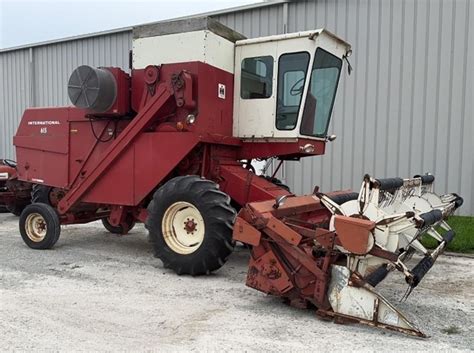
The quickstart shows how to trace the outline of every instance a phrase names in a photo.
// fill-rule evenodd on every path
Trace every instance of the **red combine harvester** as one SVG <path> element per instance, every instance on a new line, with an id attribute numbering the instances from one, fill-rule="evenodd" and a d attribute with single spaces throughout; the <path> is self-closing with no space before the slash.
<path id="1" fill-rule="evenodd" d="M 432 192 L 433 177 L 429 175 L 407 179 L 376 179 L 366 176 L 359 194 L 347 192 L 294 196 L 274 176 L 260 177 L 252 171 L 251 160 L 276 161 L 277 171 L 283 161 L 324 154 L 329 123 L 343 62 L 351 53 L 349 44 L 324 29 L 252 39 L 246 39 L 212 19 L 202 18 L 143 26 L 134 29 L 132 70 L 130 75 L 117 68 L 78 67 L 71 75 L 68 86 L 69 97 L 75 107 L 27 109 L 14 139 L 18 161 L 18 179 L 34 184 L 33 201 L 20 216 L 20 231 L 25 244 L 34 249 L 50 249 L 60 238 L 60 225 L 101 220 L 110 232 L 125 234 L 138 222 L 145 222 L 156 253 L 165 266 L 180 274 L 201 275 L 219 269 L 231 254 L 235 239 L 252 246 L 247 284 L 263 292 L 286 297 L 293 306 L 316 306 L 319 314 L 398 330 L 417 335 L 423 334 L 375 291 L 374 287 L 392 270 L 401 270 L 412 290 L 455 234 L 443 220 L 463 202 L 456 194 L 438 196 Z M 433 252 L 426 250 L 418 240 L 424 233 L 434 237 L 441 245 Z M 423 255 L 422 260 L 411 270 L 405 263 L 415 251 Z M 439 234 L 438 225 L 446 230 Z"/>

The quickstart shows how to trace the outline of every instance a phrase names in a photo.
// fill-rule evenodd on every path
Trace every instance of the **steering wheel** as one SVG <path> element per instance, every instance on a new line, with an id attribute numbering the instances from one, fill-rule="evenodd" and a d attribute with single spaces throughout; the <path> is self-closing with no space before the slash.
<path id="1" fill-rule="evenodd" d="M 319 90 L 318 88 L 316 92 L 311 92 L 315 96 L 325 96 L 329 94 L 332 88 L 332 81 L 330 80 L 323 80 L 319 82 Z M 290 90 L 290 95 L 292 96 L 296 96 L 302 94 L 304 88 L 304 84 L 305 76 L 294 83 Z"/>
<path id="2" fill-rule="evenodd" d="M 300 95 L 303 91 L 304 87 L 304 83 L 305 77 L 302 77 L 302 78 L 296 81 L 293 85 L 290 90 L 290 94 L 291 96 L 295 96 Z M 298 86 L 300 87 L 297 87 Z"/>

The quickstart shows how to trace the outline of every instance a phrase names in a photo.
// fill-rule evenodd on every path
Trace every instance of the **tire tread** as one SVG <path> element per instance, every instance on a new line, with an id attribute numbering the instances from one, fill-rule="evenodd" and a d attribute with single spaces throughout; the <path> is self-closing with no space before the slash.
<path id="1" fill-rule="evenodd" d="M 32 203 L 25 208 L 20 216 L 20 220 L 19 225 L 20 229 L 20 233 L 23 240 L 30 248 L 43 250 L 52 248 L 57 242 L 59 240 L 61 227 L 60 226 L 60 220 L 58 215 L 54 209 L 50 205 L 42 203 Z M 26 219 L 30 213 L 34 212 L 41 214 L 45 220 L 47 224 L 47 233 L 44 239 L 40 242 L 35 242 L 31 241 L 26 233 L 25 225 Z"/>
<path id="2" fill-rule="evenodd" d="M 236 213 L 230 204 L 230 197 L 219 189 L 217 184 L 209 180 L 203 179 L 198 176 L 180 176 L 170 180 L 157 190 L 148 206 L 148 216 L 145 225 L 149 231 L 150 241 L 153 245 L 156 257 L 161 259 L 165 268 L 170 268 L 179 274 L 202 275 L 207 274 L 220 268 L 226 261 L 233 249 L 232 234 L 232 226 L 235 219 Z M 194 253 L 187 255 L 176 254 L 166 244 L 161 233 L 161 218 L 164 211 L 172 202 L 173 197 L 182 197 L 185 202 L 194 201 L 195 206 L 199 208 L 205 221 L 206 231 L 205 238 L 202 244 Z"/>

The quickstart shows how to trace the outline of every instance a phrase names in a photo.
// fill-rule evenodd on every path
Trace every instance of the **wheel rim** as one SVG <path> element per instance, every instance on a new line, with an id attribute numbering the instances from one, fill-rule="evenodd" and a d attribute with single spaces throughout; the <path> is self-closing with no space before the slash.
<path id="1" fill-rule="evenodd" d="M 46 222 L 43 217 L 43 216 L 38 213 L 32 213 L 27 216 L 25 224 L 25 228 L 28 238 L 34 242 L 41 242 L 45 238 L 47 231 L 47 226 Z"/>
<path id="2" fill-rule="evenodd" d="M 170 249 L 177 253 L 185 255 L 190 254 L 196 251 L 204 241 L 205 231 L 204 221 L 200 212 L 195 206 L 187 202 L 180 201 L 172 204 L 166 211 L 163 217 L 162 226 L 162 231 L 165 242 Z"/>

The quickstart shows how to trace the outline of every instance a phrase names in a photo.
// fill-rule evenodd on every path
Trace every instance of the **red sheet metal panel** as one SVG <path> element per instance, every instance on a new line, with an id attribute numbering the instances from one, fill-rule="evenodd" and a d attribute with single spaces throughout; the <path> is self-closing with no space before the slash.
<path id="1" fill-rule="evenodd" d="M 230 195 L 235 201 L 241 205 L 244 205 L 248 202 L 271 200 L 277 197 L 290 194 L 289 192 L 254 174 L 240 165 L 222 165 L 220 168 L 220 173 L 223 179 L 220 185 L 223 191 Z"/>
<path id="2" fill-rule="evenodd" d="M 247 244 L 254 246 L 258 246 L 260 242 L 261 236 L 261 232 L 256 229 L 251 225 L 243 219 L 239 217 L 237 217 L 234 225 L 233 238 L 236 241 L 240 241 Z"/>
<path id="3" fill-rule="evenodd" d="M 22 180 L 37 183 L 44 183 L 62 187 L 66 187 L 68 183 L 68 177 L 69 127 L 69 120 L 70 108 L 33 108 L 25 111 L 16 135 L 13 140 L 17 153 L 17 167 L 19 178 Z"/>
<path id="4" fill-rule="evenodd" d="M 103 203 L 132 206 L 139 204 L 176 166 L 196 145 L 199 141 L 198 136 L 192 133 L 178 132 L 149 132 L 141 135 L 131 147 L 104 173 L 94 186 L 81 199 L 86 202 L 97 203 Z"/>

